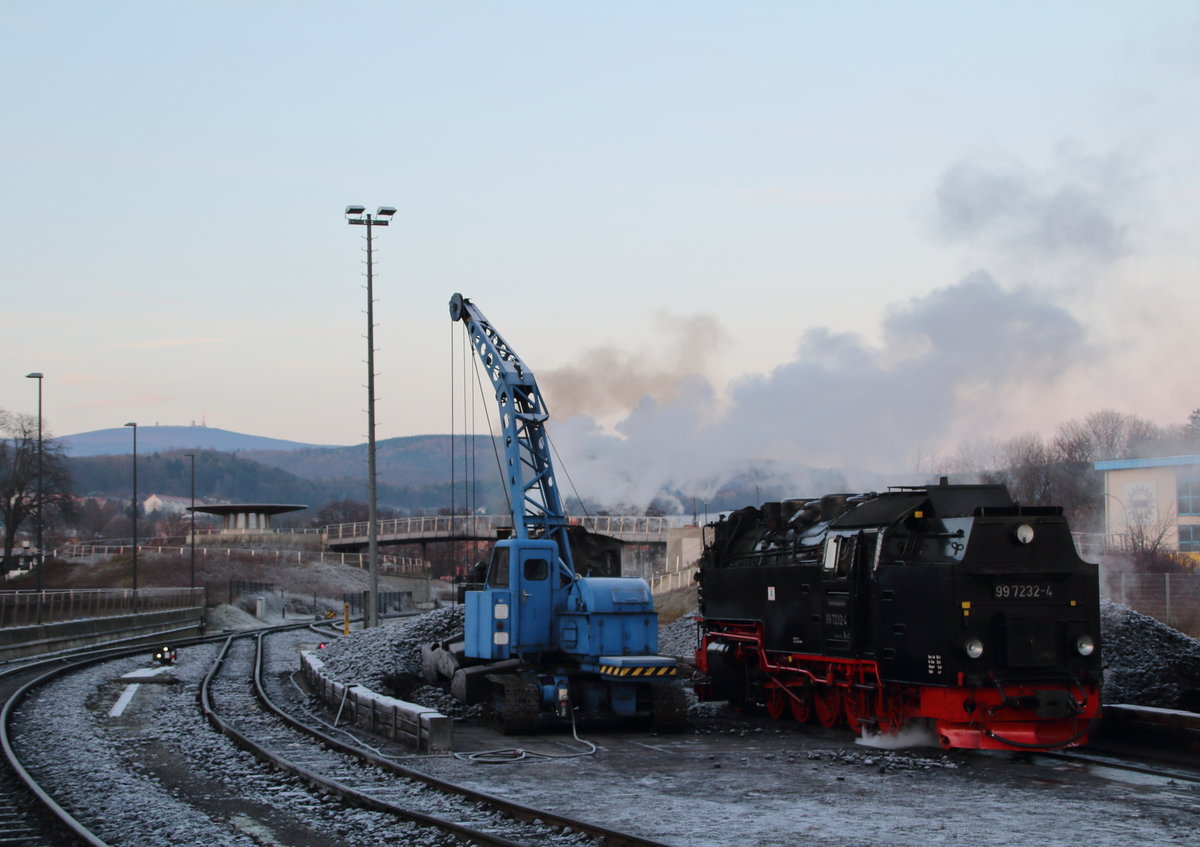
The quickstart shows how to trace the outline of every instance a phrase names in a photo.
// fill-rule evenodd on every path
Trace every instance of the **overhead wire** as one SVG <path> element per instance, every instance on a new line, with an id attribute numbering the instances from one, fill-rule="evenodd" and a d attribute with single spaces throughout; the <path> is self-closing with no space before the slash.
<path id="1" fill-rule="evenodd" d="M 484 393 L 484 387 L 478 358 L 472 357 L 477 386 L 488 424 L 488 430 L 496 463 L 498 474 L 501 481 L 501 488 L 505 498 L 506 508 L 510 514 L 513 509 L 508 487 L 505 481 L 503 462 L 500 456 L 497 442 L 498 438 L 495 433 L 490 414 L 490 406 Z"/>
<path id="2" fill-rule="evenodd" d="M 572 479 L 553 441 L 547 432 L 545 437 L 551 448 L 554 454 L 557 466 L 567 478 L 569 485 L 582 512 L 584 517 L 588 519 L 592 517 L 589 512 Z"/>
<path id="3" fill-rule="evenodd" d="M 456 507 L 456 501 L 455 497 L 457 473 L 455 449 L 455 387 L 456 387 L 454 321 L 450 327 L 449 346 L 450 376 L 450 520 L 452 525 L 453 517 Z M 450 547 L 450 560 L 452 571 L 455 567 L 456 545 L 452 531 L 449 535 Z"/>

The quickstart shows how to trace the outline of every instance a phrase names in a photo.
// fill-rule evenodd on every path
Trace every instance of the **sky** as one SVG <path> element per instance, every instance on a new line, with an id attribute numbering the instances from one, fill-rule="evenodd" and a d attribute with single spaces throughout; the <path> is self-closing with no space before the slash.
<path id="1" fill-rule="evenodd" d="M 121 2 L 0 5 L 0 76 L 5 104 L 0 239 L 4 349 L 0 409 L 36 412 L 35 371 L 42 371 L 46 427 L 59 436 L 123 425 L 198 424 L 315 444 L 362 444 L 367 432 L 364 228 L 346 226 L 345 205 L 396 206 L 391 227 L 374 230 L 377 438 L 486 428 L 446 305 L 456 291 L 474 300 L 539 376 L 557 445 L 600 484 L 717 474 L 732 461 L 779 459 L 817 466 L 909 471 L 967 441 L 1041 433 L 1105 407 L 1174 425 L 1200 404 L 1190 379 L 1200 368 L 1194 325 L 1200 302 L 1200 6 L 1193 2 L 525 2 Z"/>

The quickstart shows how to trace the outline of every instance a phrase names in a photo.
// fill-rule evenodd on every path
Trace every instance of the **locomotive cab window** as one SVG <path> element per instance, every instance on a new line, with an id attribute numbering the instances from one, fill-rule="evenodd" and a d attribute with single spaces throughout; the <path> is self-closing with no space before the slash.
<path id="1" fill-rule="evenodd" d="M 854 551 L 854 539 L 851 537 L 830 535 L 826 539 L 823 563 L 823 568 L 826 572 L 837 576 L 844 577 L 849 573 Z"/>
<path id="2" fill-rule="evenodd" d="M 487 580 L 488 586 L 494 588 L 507 588 L 509 584 L 509 551 L 507 547 L 495 547 L 488 571 Z"/>

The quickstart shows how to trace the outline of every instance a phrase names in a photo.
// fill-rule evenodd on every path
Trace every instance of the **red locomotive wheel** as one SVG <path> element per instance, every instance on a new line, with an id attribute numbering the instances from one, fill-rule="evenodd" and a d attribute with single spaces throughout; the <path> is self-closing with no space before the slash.
<path id="1" fill-rule="evenodd" d="M 787 701 L 791 699 L 783 688 L 779 687 L 768 689 L 766 696 L 766 709 L 769 715 L 774 719 L 780 719 L 787 713 Z"/>
<path id="2" fill-rule="evenodd" d="M 818 722 L 825 728 L 831 728 L 836 726 L 841 715 L 841 697 L 837 688 L 833 686 L 816 686 L 813 691 L 813 703 Z"/>
<path id="3" fill-rule="evenodd" d="M 812 704 L 810 692 L 810 687 L 807 685 L 801 688 L 794 688 L 791 692 L 793 696 L 788 698 L 791 712 L 793 719 L 799 723 L 806 723 L 812 714 Z"/>
<path id="4" fill-rule="evenodd" d="M 861 692 L 844 697 L 844 712 L 847 725 L 850 730 L 857 735 L 861 733 L 862 724 L 864 720 L 871 717 L 869 709 Z"/>

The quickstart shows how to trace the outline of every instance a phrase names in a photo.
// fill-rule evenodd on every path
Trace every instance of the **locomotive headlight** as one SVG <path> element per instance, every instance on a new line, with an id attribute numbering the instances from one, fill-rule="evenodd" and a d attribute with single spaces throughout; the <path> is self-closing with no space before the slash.
<path id="1" fill-rule="evenodd" d="M 1081 656 L 1089 656 L 1095 651 L 1095 643 L 1093 639 L 1090 635 L 1084 634 L 1077 638 L 1075 644 L 1076 649 Z"/>
<path id="2" fill-rule="evenodd" d="M 963 647 L 965 652 L 969 658 L 976 659 L 983 655 L 984 650 L 984 646 L 981 640 L 977 638 L 970 638 L 964 642 Z"/>
<path id="3" fill-rule="evenodd" d="M 1032 526 L 1028 524 L 1019 524 L 1014 531 L 1014 537 L 1017 542 L 1024 545 L 1032 542 L 1035 534 Z"/>

